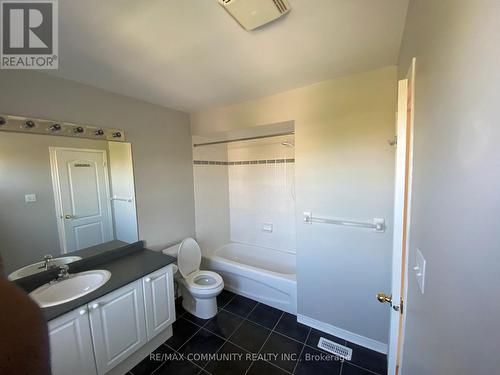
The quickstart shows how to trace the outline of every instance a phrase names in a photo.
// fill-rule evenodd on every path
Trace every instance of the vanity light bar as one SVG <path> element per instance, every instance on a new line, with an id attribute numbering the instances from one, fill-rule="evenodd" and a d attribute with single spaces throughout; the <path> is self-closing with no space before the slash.
<path id="1" fill-rule="evenodd" d="M 120 141 L 126 141 L 123 129 L 108 128 L 104 128 L 90 125 L 86 125 L 42 119 L 29 118 L 9 115 L 0 115 L 0 131 L 4 131 L 50 135 L 66 136 L 71 137 Z"/>

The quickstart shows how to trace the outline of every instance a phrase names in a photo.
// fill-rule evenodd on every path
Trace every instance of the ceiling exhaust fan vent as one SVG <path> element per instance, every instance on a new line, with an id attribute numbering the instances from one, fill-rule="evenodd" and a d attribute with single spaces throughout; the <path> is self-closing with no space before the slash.
<path id="1" fill-rule="evenodd" d="M 273 1 L 279 12 L 283 14 L 289 11 L 290 8 L 289 7 L 287 2 L 283 0 L 273 0 Z"/>
<path id="2" fill-rule="evenodd" d="M 246 30 L 253 30 L 277 19 L 288 13 L 291 9 L 287 0 L 218 0 L 220 5 Z"/>

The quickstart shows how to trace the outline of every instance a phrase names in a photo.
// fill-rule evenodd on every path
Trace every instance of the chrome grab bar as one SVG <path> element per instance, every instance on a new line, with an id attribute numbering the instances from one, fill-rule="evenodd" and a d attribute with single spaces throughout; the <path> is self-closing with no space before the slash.
<path id="1" fill-rule="evenodd" d="M 362 222 L 350 220 L 330 219 L 325 218 L 313 217 L 312 212 L 304 212 L 304 223 L 307 224 L 318 223 L 340 225 L 347 226 L 364 228 L 373 229 L 377 232 L 384 233 L 386 228 L 385 223 L 385 219 L 381 218 L 374 218 L 372 223 Z"/>
<path id="2" fill-rule="evenodd" d="M 109 199 L 112 201 L 116 201 L 131 202 L 133 201 L 133 197 L 127 198 L 122 198 L 115 196 L 114 196 Z"/>

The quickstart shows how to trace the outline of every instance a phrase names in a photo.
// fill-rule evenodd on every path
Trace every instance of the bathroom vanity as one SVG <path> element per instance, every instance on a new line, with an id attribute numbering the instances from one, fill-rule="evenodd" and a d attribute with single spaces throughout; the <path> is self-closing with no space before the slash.
<path id="1" fill-rule="evenodd" d="M 172 266 L 175 259 L 166 255 L 145 249 L 143 241 L 138 241 L 138 231 L 131 143 L 126 143 L 123 130 L 50 120 L 1 115 L 3 123 L 0 129 L 0 156 L 6 168 L 0 176 L 3 227 L 0 260 L 0 271 L 30 295 L 42 309 L 49 328 L 52 374 L 57 375 L 77 374 L 81 375 L 124 374 L 171 336 L 175 313 Z"/>
<path id="2" fill-rule="evenodd" d="M 168 266 L 86 304 L 49 322 L 49 329 L 51 352 L 51 364 L 53 374 L 67 374 L 71 373 L 86 374 L 104 374 L 123 361 L 164 330 L 170 328 L 175 319 L 172 277 L 172 266 Z"/>
<path id="3" fill-rule="evenodd" d="M 51 366 L 53 375 L 80 374 L 85 375 L 122 374 L 128 371 L 147 355 L 172 335 L 172 324 L 175 320 L 175 308 L 172 263 L 176 260 L 169 256 L 143 248 L 142 241 L 70 264 L 70 275 L 91 270 L 104 270 L 111 273 L 109 280 L 100 287 L 88 294 L 70 301 L 42 309 L 48 323 L 51 354 Z M 49 271 L 41 275 L 36 275 L 30 279 L 17 282 L 29 293 L 55 276 Z"/>

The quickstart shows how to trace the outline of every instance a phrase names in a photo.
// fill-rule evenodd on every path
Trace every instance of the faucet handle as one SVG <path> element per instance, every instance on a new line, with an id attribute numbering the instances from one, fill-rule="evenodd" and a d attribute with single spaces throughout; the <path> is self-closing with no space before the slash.
<path id="1" fill-rule="evenodd" d="M 43 257 L 43 259 L 46 261 L 54 259 L 52 258 L 54 257 L 50 254 L 48 254 Z"/>

